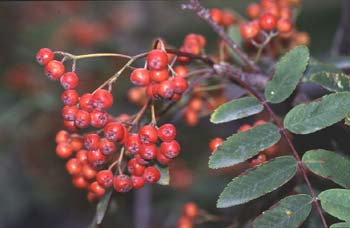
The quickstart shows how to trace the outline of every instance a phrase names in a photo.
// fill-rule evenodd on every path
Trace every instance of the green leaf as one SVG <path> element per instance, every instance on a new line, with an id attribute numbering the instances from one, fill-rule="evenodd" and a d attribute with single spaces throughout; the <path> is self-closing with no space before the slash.
<path id="1" fill-rule="evenodd" d="M 330 189 L 320 193 L 318 197 L 320 199 L 322 208 L 328 213 L 333 216 L 341 220 L 348 221 L 350 221 L 350 190 L 344 189 Z"/>
<path id="2" fill-rule="evenodd" d="M 96 220 L 96 224 L 100 225 L 102 222 L 104 218 L 107 211 L 112 194 L 113 190 L 114 189 L 110 188 L 108 189 L 107 189 L 105 194 L 104 195 L 98 203 L 96 207 L 96 216 L 95 214 Z"/>
<path id="3" fill-rule="evenodd" d="M 331 228 L 350 228 L 350 223 L 349 223 L 341 222 L 343 223 L 339 223 L 333 224 L 329 227 Z"/>
<path id="4" fill-rule="evenodd" d="M 273 145 L 278 142 L 281 136 L 277 127 L 271 123 L 266 124 L 257 126 L 248 130 L 231 136 L 226 139 L 210 157 L 209 162 L 209 167 L 214 169 L 227 167 L 243 162 L 252 157 L 256 155 L 261 151 Z"/>
<path id="5" fill-rule="evenodd" d="M 218 107 L 212 114 L 210 120 L 211 122 L 216 124 L 219 123 L 223 123 L 239 119 L 256 114 L 262 111 L 263 110 L 263 106 L 256 98 L 252 97 L 246 97 L 240 99 L 234 100 L 226 103 Z"/>
<path id="6" fill-rule="evenodd" d="M 319 72 L 321 73 L 314 74 L 310 79 L 310 81 L 318 84 L 325 88 L 325 89 L 336 92 L 349 91 L 350 91 L 350 75 L 347 75 L 343 73 L 342 73 L 341 73 Z"/>
<path id="7" fill-rule="evenodd" d="M 158 164 L 153 165 L 160 171 L 161 175 L 161 176 L 159 180 L 157 183 L 161 185 L 169 185 L 170 180 L 169 171 L 169 170 L 168 166 L 165 166 L 165 167 Z"/>
<path id="8" fill-rule="evenodd" d="M 227 33 L 230 38 L 240 47 L 242 47 L 243 41 L 241 34 L 237 25 L 234 25 L 229 27 Z M 243 62 L 239 56 L 230 48 L 228 48 L 228 50 L 230 54 L 235 61 L 236 62 L 240 65 L 244 65 Z"/>
<path id="9" fill-rule="evenodd" d="M 348 116 L 350 111 L 350 92 L 339 92 L 321 97 L 323 98 L 319 101 L 315 101 L 308 104 L 302 104 L 298 105 L 288 112 L 284 120 L 284 126 L 289 130 L 294 133 L 299 134 L 307 134 L 312 133 L 332 125 Z"/>
<path id="10" fill-rule="evenodd" d="M 293 92 L 297 86 L 307 66 L 309 59 L 309 52 L 307 46 L 298 46 L 285 54 L 277 63 L 273 79 L 267 82 L 265 92 L 265 96 L 268 102 L 275 103 L 279 103 L 287 99 Z"/>
<path id="11" fill-rule="evenodd" d="M 289 196 L 283 199 L 275 205 L 271 209 L 266 211 L 253 222 L 253 228 L 277 228 L 286 227 L 291 228 L 295 227 L 296 228 L 300 226 L 303 221 L 307 218 L 311 211 L 312 197 L 302 194 L 295 195 Z"/>
<path id="12" fill-rule="evenodd" d="M 315 74 L 322 72 L 341 73 L 342 71 L 335 66 L 331 64 L 321 62 L 317 60 L 310 57 L 310 60 L 306 70 L 304 73 L 304 78 L 306 82 L 310 79 L 310 77 L 314 75 Z"/>
<path id="13" fill-rule="evenodd" d="M 306 152 L 303 156 L 302 160 L 305 165 L 314 173 L 323 177 L 331 180 L 345 188 L 350 188 L 350 161 L 349 159 L 338 154 L 337 153 L 321 149 L 316 150 L 311 150 Z"/>
<path id="14" fill-rule="evenodd" d="M 234 178 L 223 191 L 220 195 L 217 204 L 217 208 L 224 208 L 241 204 L 245 203 L 264 195 L 274 190 L 283 185 L 291 179 L 295 174 L 297 170 L 297 163 L 295 159 L 291 156 L 282 156 L 275 159 L 266 163 L 239 176 Z"/>

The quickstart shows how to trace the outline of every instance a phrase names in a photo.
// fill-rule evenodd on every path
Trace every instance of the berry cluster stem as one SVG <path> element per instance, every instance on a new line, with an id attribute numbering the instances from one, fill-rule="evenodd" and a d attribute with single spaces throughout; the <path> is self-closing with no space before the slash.
<path id="1" fill-rule="evenodd" d="M 55 51 L 54 54 L 62 55 L 63 56 L 67 59 L 76 60 L 89 58 L 106 57 L 114 57 L 121 58 L 130 59 L 132 58 L 131 56 L 115 53 L 97 53 L 89 54 L 79 55 L 75 55 L 65 52 L 59 51 Z"/>

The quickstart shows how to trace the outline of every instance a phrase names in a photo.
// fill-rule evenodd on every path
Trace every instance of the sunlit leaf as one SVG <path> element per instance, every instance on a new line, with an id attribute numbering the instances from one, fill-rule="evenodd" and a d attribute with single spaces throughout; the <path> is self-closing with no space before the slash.
<path id="1" fill-rule="evenodd" d="M 350 91 L 350 75 L 345 74 L 341 73 L 319 72 L 321 73 L 314 74 L 310 79 L 310 81 L 318 84 L 327 89 L 331 91 L 339 92 L 346 91 Z"/>

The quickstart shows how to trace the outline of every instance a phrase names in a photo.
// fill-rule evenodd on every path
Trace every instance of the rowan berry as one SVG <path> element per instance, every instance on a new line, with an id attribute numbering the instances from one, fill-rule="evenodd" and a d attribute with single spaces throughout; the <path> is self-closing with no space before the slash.
<path id="1" fill-rule="evenodd" d="M 60 131 L 56 133 L 55 142 L 58 144 L 62 142 L 67 142 L 70 136 L 70 135 L 67 131 L 63 130 L 60 130 Z"/>
<path id="2" fill-rule="evenodd" d="M 84 145 L 87 150 L 95 150 L 99 148 L 100 142 L 100 137 L 99 135 L 94 133 L 89 133 L 91 134 L 86 134 L 84 137 Z"/>
<path id="3" fill-rule="evenodd" d="M 90 180 L 95 178 L 96 177 L 96 173 L 97 173 L 96 169 L 92 167 L 92 166 L 88 164 L 84 164 L 82 168 L 82 173 L 85 179 Z"/>
<path id="4" fill-rule="evenodd" d="M 134 84 L 140 86 L 145 86 L 149 84 L 150 82 L 150 73 L 147 69 L 141 68 L 136 68 L 138 69 L 134 69 L 130 76 L 130 81 Z"/>
<path id="5" fill-rule="evenodd" d="M 79 128 L 87 128 L 90 124 L 90 113 L 89 113 L 86 111 L 82 110 L 78 110 L 77 114 L 76 112 L 74 123 L 75 121 L 75 126 L 77 126 Z"/>
<path id="6" fill-rule="evenodd" d="M 271 13 L 266 13 L 261 16 L 260 15 L 259 22 L 260 28 L 267 31 L 270 31 L 275 29 L 277 24 L 277 17 Z"/>
<path id="7" fill-rule="evenodd" d="M 53 60 L 54 56 L 54 54 L 51 49 L 46 48 L 42 48 L 37 52 L 36 57 L 37 62 L 41 65 L 45 65 L 49 63 L 49 62 Z"/>
<path id="8" fill-rule="evenodd" d="M 112 186 L 113 184 L 113 175 L 112 171 L 108 170 L 102 170 L 97 173 L 96 178 L 97 183 L 103 187 L 104 188 L 108 188 Z"/>
<path id="9" fill-rule="evenodd" d="M 259 34 L 260 30 L 259 25 L 257 22 L 258 21 L 251 21 L 253 22 L 242 23 L 239 27 L 241 35 L 243 38 L 244 39 L 251 39 L 255 37 Z"/>
<path id="10" fill-rule="evenodd" d="M 214 153 L 221 144 L 222 144 L 223 140 L 222 138 L 215 138 L 211 140 L 209 144 L 209 147 L 212 153 Z"/>
<path id="11" fill-rule="evenodd" d="M 90 191 L 88 191 L 87 196 L 87 198 L 90 203 L 94 203 L 98 202 L 99 198 L 94 192 Z"/>
<path id="12" fill-rule="evenodd" d="M 82 169 L 82 166 L 79 160 L 75 158 L 72 158 L 68 160 L 66 164 L 66 168 L 69 174 L 74 175 L 76 175 L 80 173 Z"/>
<path id="13" fill-rule="evenodd" d="M 253 19 L 257 18 L 260 14 L 260 5 L 256 3 L 253 3 L 247 6 L 249 7 L 246 8 L 246 12 L 247 16 L 251 19 Z"/>
<path id="14" fill-rule="evenodd" d="M 94 109 L 93 100 L 93 95 L 89 93 L 87 93 L 83 94 L 80 98 L 79 103 L 80 108 L 86 111 L 90 112 Z"/>
<path id="15" fill-rule="evenodd" d="M 171 162 L 171 159 L 168 158 L 162 154 L 160 150 L 157 150 L 156 155 L 157 161 L 161 164 L 165 165 Z"/>
<path id="16" fill-rule="evenodd" d="M 64 106 L 62 110 L 62 115 L 63 119 L 70 121 L 74 121 L 75 120 L 75 116 L 78 111 L 78 108 L 75 106 Z"/>
<path id="17" fill-rule="evenodd" d="M 94 193 L 99 197 L 103 196 L 105 193 L 105 188 L 102 186 L 96 181 L 95 181 L 93 182 L 92 182 L 89 188 L 90 191 Z"/>
<path id="18" fill-rule="evenodd" d="M 91 125 L 92 126 L 96 128 L 100 128 L 103 127 L 107 124 L 109 120 L 109 116 L 107 112 L 96 110 L 94 110 L 90 113 Z"/>
<path id="19" fill-rule="evenodd" d="M 104 155 L 108 156 L 115 152 L 116 151 L 116 147 L 114 143 L 114 142 L 107 140 L 109 139 L 103 138 L 102 138 L 100 142 L 100 143 L 99 147 L 101 151 Z"/>
<path id="20" fill-rule="evenodd" d="M 176 76 L 182 77 L 186 77 L 186 75 L 187 75 L 189 71 L 188 70 L 185 66 L 179 65 L 180 66 L 176 66 L 174 69 L 174 70 L 176 74 Z"/>
<path id="21" fill-rule="evenodd" d="M 174 139 L 176 135 L 176 129 L 174 125 L 169 123 L 163 125 L 158 128 L 158 137 L 163 141 L 170 141 Z"/>
<path id="22" fill-rule="evenodd" d="M 71 145 L 69 143 L 65 142 L 63 142 L 59 143 L 56 147 L 56 153 L 59 157 L 63 158 L 67 158 L 71 156 L 73 153 L 73 149 Z"/>
<path id="23" fill-rule="evenodd" d="M 218 24 L 221 24 L 222 22 L 222 20 L 223 14 L 221 10 L 216 8 L 212 8 L 211 10 L 210 8 L 210 15 L 213 20 Z"/>
<path id="24" fill-rule="evenodd" d="M 175 92 L 171 98 L 172 101 L 176 102 L 180 100 L 182 96 L 182 94 L 176 93 Z"/>
<path id="25" fill-rule="evenodd" d="M 252 127 L 248 124 L 245 124 L 241 126 L 237 131 L 238 132 L 243 132 L 248 130 Z"/>
<path id="26" fill-rule="evenodd" d="M 130 191 L 132 188 L 133 187 L 132 182 L 129 176 L 123 174 L 119 174 L 121 175 L 116 176 L 113 181 L 114 187 L 117 192 L 122 192 L 124 193 Z"/>
<path id="27" fill-rule="evenodd" d="M 280 19 L 279 21 L 278 19 L 277 26 L 277 30 L 281 33 L 287 33 L 291 31 L 293 26 L 292 25 L 291 21 L 287 19 Z"/>
<path id="28" fill-rule="evenodd" d="M 101 151 L 102 150 L 96 149 L 98 150 L 89 150 L 87 153 L 88 160 L 91 165 L 95 167 L 104 164 L 106 162 L 107 158 Z"/>
<path id="29" fill-rule="evenodd" d="M 83 139 L 80 135 L 76 134 L 72 134 L 70 137 L 70 144 L 72 147 L 74 151 L 78 151 L 78 150 L 82 149 L 82 148 L 84 144 Z"/>
<path id="30" fill-rule="evenodd" d="M 138 132 L 141 143 L 146 144 L 152 144 L 156 142 L 158 138 L 158 134 L 156 128 L 151 125 L 146 125 L 141 128 L 140 128 L 139 132 Z"/>
<path id="31" fill-rule="evenodd" d="M 197 112 L 189 108 L 186 108 L 184 111 L 184 119 L 187 125 L 191 126 L 195 126 L 199 121 L 199 117 Z"/>
<path id="32" fill-rule="evenodd" d="M 149 98 L 156 98 L 158 96 L 158 92 L 159 84 L 151 84 L 147 86 L 146 89 L 146 93 Z"/>
<path id="33" fill-rule="evenodd" d="M 249 162 L 251 166 L 255 167 L 260 165 L 266 161 L 266 155 L 262 153 L 260 153 L 260 154 L 252 158 Z"/>
<path id="34" fill-rule="evenodd" d="M 71 131 L 76 131 L 77 129 L 75 125 L 74 121 L 64 120 L 63 122 L 65 127 Z"/>
<path id="35" fill-rule="evenodd" d="M 183 207 L 183 214 L 193 219 L 197 217 L 199 213 L 199 209 L 196 203 L 192 202 L 190 202 L 186 203 Z"/>
<path id="36" fill-rule="evenodd" d="M 193 99 L 192 97 L 188 103 L 188 107 L 193 110 L 197 112 L 201 111 L 203 107 L 203 103 L 204 103 L 202 99 L 198 97 L 193 97 Z"/>
<path id="37" fill-rule="evenodd" d="M 166 157 L 171 159 L 177 157 L 179 155 L 180 151 L 181 148 L 179 144 L 176 140 L 171 140 L 173 141 L 166 142 L 162 142 L 160 148 L 161 153 Z"/>
<path id="38" fill-rule="evenodd" d="M 65 68 L 62 62 L 56 60 L 52 60 L 46 64 L 45 69 L 45 73 L 48 78 L 52 80 L 58 80 L 63 74 L 65 70 Z"/>
<path id="39" fill-rule="evenodd" d="M 156 82 L 162 82 L 168 79 L 169 77 L 169 71 L 166 69 L 162 69 L 164 70 L 151 70 L 149 74 L 150 74 L 150 77 L 151 81 Z"/>
<path id="40" fill-rule="evenodd" d="M 131 176 L 132 186 L 135 189 L 139 189 L 143 187 L 144 187 L 144 182 L 145 184 L 144 178 L 141 176 Z"/>
<path id="41" fill-rule="evenodd" d="M 113 104 L 113 97 L 111 93 L 107 90 L 103 89 L 99 89 L 94 93 L 92 98 L 93 100 L 93 104 L 96 109 L 101 110 L 107 109 L 111 107 Z"/>
<path id="42" fill-rule="evenodd" d="M 72 180 L 73 185 L 77 188 L 82 189 L 84 189 L 88 187 L 89 186 L 89 182 L 82 176 L 80 175 L 76 175 L 78 176 L 74 176 Z"/>
<path id="43" fill-rule="evenodd" d="M 161 176 L 160 171 L 156 168 L 152 166 L 150 166 L 146 168 L 143 175 L 144 180 L 148 183 L 154 183 L 158 182 Z"/>
<path id="44" fill-rule="evenodd" d="M 137 134 L 131 134 L 128 138 L 125 143 L 125 146 L 127 150 L 128 151 L 133 154 L 134 154 L 138 153 L 140 148 L 141 142 L 140 143 L 139 135 Z"/>
<path id="45" fill-rule="evenodd" d="M 187 80 L 180 76 L 177 76 L 172 78 L 172 81 L 174 85 L 174 92 L 177 93 L 182 93 L 187 89 L 188 85 Z"/>
<path id="46" fill-rule="evenodd" d="M 104 128 L 104 134 L 105 138 L 106 138 L 111 141 L 121 142 L 124 138 L 125 135 L 124 128 L 119 122 L 111 122 L 107 124 L 106 124 Z"/>
<path id="47" fill-rule="evenodd" d="M 192 219 L 186 216 L 181 216 L 178 221 L 177 226 L 177 228 L 191 228 L 195 227 L 193 225 Z"/>
<path id="48" fill-rule="evenodd" d="M 151 160 L 155 158 L 156 156 L 157 149 L 155 144 L 141 144 L 139 153 L 143 159 L 147 160 Z"/>
<path id="49" fill-rule="evenodd" d="M 139 164 L 144 165 L 148 165 L 149 162 L 142 158 L 140 154 L 135 154 L 134 158 L 136 159 Z"/>
<path id="50" fill-rule="evenodd" d="M 79 79 L 75 72 L 65 72 L 60 78 L 60 82 L 62 86 L 65 90 L 69 89 L 73 89 L 77 87 L 79 82 Z"/>
<path id="51" fill-rule="evenodd" d="M 77 104 L 79 100 L 79 96 L 76 90 L 69 89 L 67 90 L 66 90 L 62 93 L 61 98 L 61 99 L 64 105 L 72 106 L 73 105 Z"/>
<path id="52" fill-rule="evenodd" d="M 137 176 L 142 176 L 144 172 L 145 168 L 146 167 L 138 163 L 136 159 L 134 158 L 129 160 L 127 168 L 129 173 L 132 175 Z"/>
<path id="53" fill-rule="evenodd" d="M 87 150 L 82 149 L 78 151 L 77 152 L 75 156 L 79 161 L 80 163 L 84 164 L 88 162 L 87 154 Z"/>
<path id="54" fill-rule="evenodd" d="M 235 17 L 233 13 L 228 11 L 223 11 L 222 16 L 222 23 L 223 25 L 228 27 L 229 26 L 233 24 L 234 24 L 235 20 Z"/>
<path id="55" fill-rule="evenodd" d="M 160 96 L 166 99 L 167 99 L 171 98 L 175 91 L 175 87 L 173 82 L 171 80 L 167 80 L 160 83 L 157 91 L 159 95 Z"/>
<path id="56" fill-rule="evenodd" d="M 253 126 L 257 126 L 266 124 L 267 122 L 263 120 L 257 120 L 253 125 Z"/>
<path id="57" fill-rule="evenodd" d="M 150 70 L 161 70 L 166 68 L 168 63 L 168 58 L 167 53 L 162 50 L 158 49 L 153 49 L 155 50 L 150 51 L 147 56 L 147 65 Z"/>

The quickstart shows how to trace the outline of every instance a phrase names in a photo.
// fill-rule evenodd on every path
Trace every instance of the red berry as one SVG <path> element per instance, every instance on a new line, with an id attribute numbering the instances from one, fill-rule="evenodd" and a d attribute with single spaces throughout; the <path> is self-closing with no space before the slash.
<path id="1" fill-rule="evenodd" d="M 183 214 L 187 216 L 192 219 L 197 217 L 199 213 L 199 209 L 197 205 L 193 202 L 189 202 L 185 204 L 183 208 Z"/>
<path id="2" fill-rule="evenodd" d="M 178 67 L 177 65 L 174 69 L 174 70 L 176 74 L 176 76 L 183 77 L 185 77 L 188 73 L 189 72 L 187 68 L 184 66 L 179 65 Z"/>
<path id="3" fill-rule="evenodd" d="M 260 13 L 260 5 L 256 3 L 253 3 L 249 5 L 246 10 L 246 14 L 247 14 L 249 18 L 254 19 L 258 17 Z"/>
<path id="4" fill-rule="evenodd" d="M 79 128 L 87 128 L 90 124 L 90 113 L 87 113 L 89 112 L 82 110 L 80 110 L 76 113 L 74 123 L 75 121 L 75 126 L 77 126 Z"/>
<path id="5" fill-rule="evenodd" d="M 158 138 L 158 136 L 156 128 L 151 125 L 144 125 L 139 131 L 139 136 L 141 143 L 146 144 L 152 144 L 156 142 Z"/>
<path id="6" fill-rule="evenodd" d="M 157 150 L 156 155 L 156 157 L 159 163 L 165 165 L 171 162 L 171 159 L 168 158 L 162 154 L 160 150 Z"/>
<path id="7" fill-rule="evenodd" d="M 148 167 L 147 167 L 144 172 L 143 177 L 146 182 L 151 183 L 155 183 L 159 180 L 161 176 L 160 171 L 156 168 L 152 166 Z"/>
<path id="8" fill-rule="evenodd" d="M 75 125 L 74 121 L 64 120 L 63 122 L 65 127 L 69 130 L 74 131 L 78 130 L 77 129 Z"/>
<path id="9" fill-rule="evenodd" d="M 223 140 L 224 139 L 219 138 L 215 138 L 211 140 L 209 144 L 209 147 L 212 153 L 217 150 L 218 147 L 222 144 Z"/>
<path id="10" fill-rule="evenodd" d="M 131 134 L 128 138 L 125 143 L 125 146 L 127 150 L 128 151 L 133 154 L 134 154 L 138 153 L 140 148 L 141 142 L 140 143 L 139 135 L 137 134 Z"/>
<path id="11" fill-rule="evenodd" d="M 79 136 L 81 135 L 75 134 L 71 134 L 70 139 L 70 143 L 74 151 L 78 151 L 78 150 L 82 149 L 83 145 L 83 137 Z"/>
<path id="12" fill-rule="evenodd" d="M 102 150 L 96 149 L 98 150 L 89 150 L 87 153 L 88 160 L 91 165 L 95 167 L 104 164 L 106 162 L 107 158 L 101 151 Z"/>
<path id="13" fill-rule="evenodd" d="M 162 69 L 164 70 L 151 70 L 150 73 L 150 77 L 151 81 L 156 82 L 161 82 L 167 80 L 169 77 L 169 73 L 167 69 Z"/>
<path id="14" fill-rule="evenodd" d="M 148 165 L 149 162 L 142 158 L 140 154 L 135 154 L 134 158 L 136 159 L 139 164 L 144 165 Z"/>
<path id="15" fill-rule="evenodd" d="M 37 62 L 41 65 L 45 65 L 49 63 L 49 62 L 53 60 L 54 56 L 54 54 L 51 50 L 51 49 L 46 48 L 42 48 L 37 52 L 36 57 Z"/>
<path id="16" fill-rule="evenodd" d="M 222 22 L 222 17 L 223 15 L 221 10 L 216 8 L 212 8 L 211 10 L 210 8 L 210 15 L 211 17 L 216 23 L 221 24 Z"/>
<path id="17" fill-rule="evenodd" d="M 108 156 L 115 152 L 116 151 L 116 147 L 114 143 L 114 142 L 107 140 L 109 139 L 104 138 L 102 140 L 101 138 L 99 149 L 100 147 L 100 149 L 104 155 Z"/>
<path id="18" fill-rule="evenodd" d="M 89 188 L 90 191 L 94 193 L 99 197 L 103 196 L 105 193 L 105 189 L 96 181 L 95 181 L 92 183 L 91 184 Z"/>
<path id="19" fill-rule="evenodd" d="M 177 223 L 177 228 L 193 228 L 193 223 L 192 219 L 188 217 L 183 215 L 183 216 L 180 217 Z"/>
<path id="20" fill-rule="evenodd" d="M 158 92 L 159 84 L 151 84 L 147 86 L 146 89 L 146 95 L 150 98 L 156 98 L 158 96 Z"/>
<path id="21" fill-rule="evenodd" d="M 142 176 L 144 172 L 145 168 L 146 167 L 138 163 L 136 159 L 134 158 L 130 160 L 129 160 L 127 168 L 129 173 L 132 175 L 138 176 Z"/>
<path id="22" fill-rule="evenodd" d="M 119 122 L 111 122 L 106 125 L 105 124 L 104 130 L 104 134 L 105 138 L 106 138 L 111 141 L 115 141 L 120 142 L 123 140 L 125 135 L 124 128 Z"/>
<path id="23" fill-rule="evenodd" d="M 98 184 L 105 188 L 108 188 L 112 186 L 113 184 L 113 173 L 109 170 L 102 170 L 98 172 L 96 176 L 96 180 Z"/>
<path id="24" fill-rule="evenodd" d="M 173 158 L 177 157 L 179 155 L 180 151 L 181 148 L 179 144 L 176 140 L 173 140 L 169 142 L 163 142 L 160 147 L 160 150 L 162 154 L 168 158 L 172 159 Z"/>
<path id="25" fill-rule="evenodd" d="M 58 144 L 62 142 L 67 142 L 69 138 L 70 134 L 67 131 L 63 130 L 59 130 L 61 131 L 57 132 L 55 139 L 55 142 Z"/>
<path id="26" fill-rule="evenodd" d="M 143 187 L 144 187 L 144 182 L 145 182 L 143 177 L 141 176 L 131 176 L 132 186 L 135 189 L 139 189 Z"/>
<path id="27" fill-rule="evenodd" d="M 133 186 L 132 183 L 131 178 L 130 180 L 129 176 L 123 174 L 117 175 L 119 176 L 114 177 L 114 187 L 117 192 L 127 192 L 131 190 Z"/>
<path id="28" fill-rule="evenodd" d="M 238 132 L 243 132 L 248 130 L 252 127 L 248 124 L 245 124 L 241 126 L 237 131 Z"/>
<path id="29" fill-rule="evenodd" d="M 182 94 L 174 93 L 172 97 L 171 96 L 171 100 L 175 102 L 180 100 L 182 96 Z"/>
<path id="30" fill-rule="evenodd" d="M 84 189 L 88 187 L 89 186 L 89 182 L 82 176 L 80 175 L 76 175 L 78 176 L 74 176 L 72 180 L 73 185 L 77 188 L 82 189 Z"/>
<path id="31" fill-rule="evenodd" d="M 77 104 L 79 100 L 79 96 L 76 90 L 74 90 L 68 89 L 70 90 L 66 90 L 62 93 L 61 98 L 62 101 L 64 105 L 72 106 L 73 105 Z"/>
<path id="32" fill-rule="evenodd" d="M 140 150 L 139 153 L 143 159 L 147 160 L 151 160 L 155 158 L 156 157 L 156 153 L 157 149 L 155 145 L 156 144 L 141 144 Z"/>
<path id="33" fill-rule="evenodd" d="M 150 51 L 148 55 L 147 56 L 147 65 L 149 69 L 154 70 L 161 70 L 166 68 L 168 63 L 168 55 L 164 51 L 157 49 L 153 49 L 155 50 Z"/>
<path id="34" fill-rule="evenodd" d="M 78 86 L 79 80 L 78 76 L 73 72 L 65 72 L 60 79 L 60 82 L 63 88 L 67 90 L 68 89 L 73 89 L 77 87 Z"/>
<path id="35" fill-rule="evenodd" d="M 253 22 L 243 23 L 240 26 L 240 30 L 241 36 L 245 39 L 251 39 L 255 37 L 259 34 L 260 30 L 259 25 L 256 21 L 251 21 Z"/>
<path id="36" fill-rule="evenodd" d="M 88 191 L 87 196 L 88 201 L 91 203 L 97 203 L 99 199 L 99 197 L 94 193 L 90 191 Z"/>
<path id="37" fill-rule="evenodd" d="M 86 94 L 83 94 L 80 98 L 79 102 L 80 108 L 86 111 L 90 112 L 94 109 L 93 102 L 92 94 L 88 93 L 84 93 Z"/>
<path id="38" fill-rule="evenodd" d="M 65 70 L 64 64 L 59 61 L 55 60 L 51 60 L 45 67 L 45 73 L 49 79 L 53 80 L 57 80 L 61 77 Z"/>
<path id="39" fill-rule="evenodd" d="M 182 93 L 187 89 L 188 85 L 187 80 L 180 76 L 175 76 L 177 77 L 172 78 L 172 81 L 174 85 L 174 92 L 177 93 Z"/>
<path id="40" fill-rule="evenodd" d="M 71 160 L 70 158 L 66 164 L 66 168 L 69 174 L 74 175 L 76 175 L 80 173 L 82 169 L 82 166 L 79 160 L 75 158 L 71 158 Z"/>
<path id="41" fill-rule="evenodd" d="M 223 11 L 222 18 L 222 25 L 227 26 L 227 27 L 231 25 L 235 22 L 235 18 L 234 14 L 229 11 Z"/>
<path id="42" fill-rule="evenodd" d="M 109 120 L 109 116 L 107 112 L 97 110 L 93 110 L 90 114 L 91 122 L 91 126 L 96 127 L 94 128 L 99 128 L 103 127 L 107 124 Z"/>
<path id="43" fill-rule="evenodd" d="M 96 177 L 96 173 L 97 173 L 96 169 L 91 166 L 88 164 L 84 164 L 82 170 L 82 171 L 84 178 L 90 180 L 95 178 Z"/>
<path id="44" fill-rule="evenodd" d="M 73 153 L 73 149 L 71 145 L 69 143 L 65 142 L 63 142 L 59 143 L 56 147 L 56 153 L 59 157 L 63 158 L 67 158 L 71 156 Z"/>
<path id="45" fill-rule="evenodd" d="M 74 121 L 75 120 L 75 116 L 78 111 L 78 108 L 75 106 L 64 106 L 62 110 L 62 115 L 63 119 L 70 121 Z"/>
<path id="46" fill-rule="evenodd" d="M 260 165 L 266 161 L 266 155 L 262 153 L 260 153 L 260 154 L 256 156 L 251 159 L 250 160 L 249 162 L 251 166 L 255 167 Z"/>
<path id="47" fill-rule="evenodd" d="M 271 13 L 264 13 L 259 19 L 259 24 L 262 29 L 268 31 L 274 30 L 276 28 L 277 22 L 277 17 Z"/>
<path id="48" fill-rule="evenodd" d="M 158 128 L 158 137 L 163 141 L 170 141 L 174 139 L 176 135 L 176 129 L 174 125 L 169 123 L 167 123 Z"/>
<path id="49" fill-rule="evenodd" d="M 79 160 L 80 163 L 84 164 L 88 162 L 87 154 L 87 150 L 82 149 L 77 152 L 75 157 Z"/>
<path id="50" fill-rule="evenodd" d="M 107 90 L 103 89 L 98 89 L 93 95 L 93 104 L 95 108 L 101 110 L 110 108 L 113 104 L 113 97 L 111 93 Z"/>
<path id="51" fill-rule="evenodd" d="M 277 24 L 277 30 L 281 33 L 287 33 L 291 31 L 292 29 L 292 22 L 288 19 L 280 19 Z"/>
<path id="52" fill-rule="evenodd" d="M 257 120 L 253 125 L 253 126 L 257 126 L 266 124 L 267 122 L 263 120 Z"/>
<path id="53" fill-rule="evenodd" d="M 162 98 L 168 99 L 172 97 L 175 91 L 175 87 L 174 83 L 170 80 L 165 80 L 167 81 L 164 81 L 159 84 L 158 91 L 159 96 L 164 97 Z"/>
<path id="54" fill-rule="evenodd" d="M 89 133 L 91 134 L 86 134 L 84 137 L 84 145 L 87 150 L 95 150 L 99 148 L 100 142 L 100 137 L 99 135 L 94 133 Z"/>
<path id="55" fill-rule="evenodd" d="M 143 68 L 138 68 L 134 70 L 133 71 L 130 76 L 130 81 L 134 84 L 140 86 L 145 86 L 149 84 L 150 82 L 150 74 L 148 70 Z"/>

